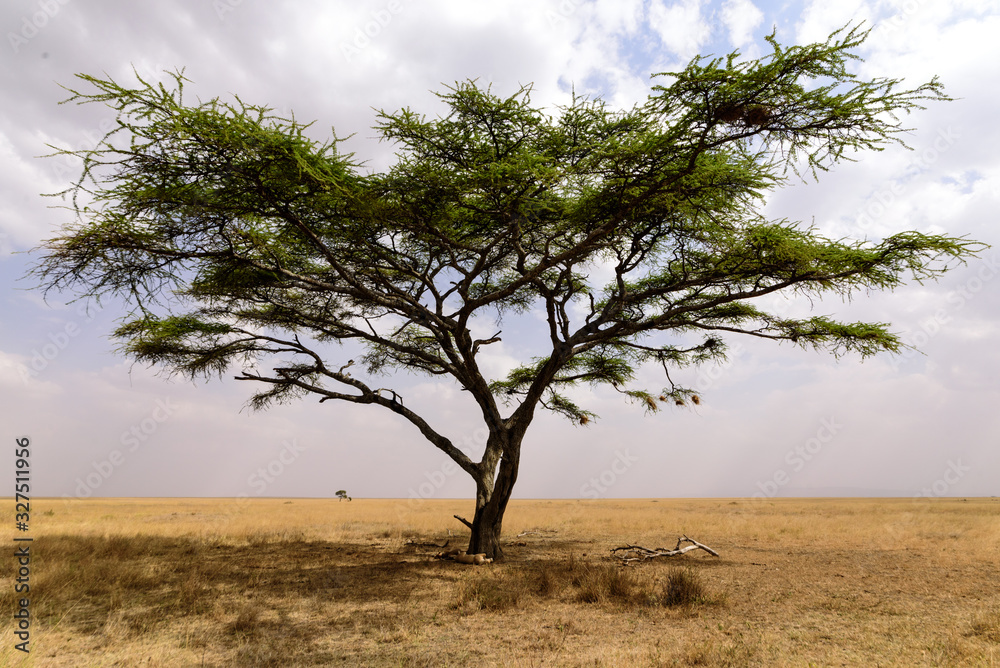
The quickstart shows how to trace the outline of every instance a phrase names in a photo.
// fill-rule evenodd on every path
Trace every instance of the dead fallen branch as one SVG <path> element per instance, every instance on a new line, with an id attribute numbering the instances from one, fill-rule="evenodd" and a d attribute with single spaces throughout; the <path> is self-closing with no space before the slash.
<path id="1" fill-rule="evenodd" d="M 696 549 L 701 549 L 716 557 L 720 556 L 716 551 L 686 536 L 681 536 L 678 540 L 675 549 L 658 548 L 652 549 L 631 544 L 611 549 L 612 556 L 626 563 L 649 560 L 659 557 L 671 557 L 680 555 Z M 691 543 L 684 547 L 680 547 L 685 543 Z"/>
<path id="2" fill-rule="evenodd" d="M 517 538 L 528 536 L 541 536 L 554 535 L 558 533 L 558 530 L 548 529 L 535 529 L 531 530 L 527 530 L 517 534 Z"/>
<path id="3" fill-rule="evenodd" d="M 404 543 L 409 546 L 420 547 L 430 547 L 443 548 L 448 546 L 450 542 L 450 539 L 446 539 L 443 543 L 439 544 L 435 542 L 431 541 L 416 541 L 409 539 Z"/>

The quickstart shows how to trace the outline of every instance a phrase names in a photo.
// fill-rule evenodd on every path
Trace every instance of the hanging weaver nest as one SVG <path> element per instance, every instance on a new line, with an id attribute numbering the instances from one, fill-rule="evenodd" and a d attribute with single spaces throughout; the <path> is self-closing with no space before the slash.
<path id="1" fill-rule="evenodd" d="M 717 108 L 715 114 L 717 119 L 723 123 L 734 124 L 740 122 L 748 126 L 765 126 L 772 118 L 773 114 L 773 110 L 769 107 L 762 105 L 751 105 L 747 106 L 735 104 L 726 104 Z"/>
<path id="2" fill-rule="evenodd" d="M 743 109 L 737 105 L 724 105 L 717 110 L 716 117 L 721 121 L 727 123 L 734 123 L 740 120 L 743 114 Z"/>
<path id="3" fill-rule="evenodd" d="M 743 110 L 742 119 L 747 125 L 758 126 L 766 125 L 770 121 L 772 114 L 772 110 L 766 106 L 757 105 L 748 107 Z"/>

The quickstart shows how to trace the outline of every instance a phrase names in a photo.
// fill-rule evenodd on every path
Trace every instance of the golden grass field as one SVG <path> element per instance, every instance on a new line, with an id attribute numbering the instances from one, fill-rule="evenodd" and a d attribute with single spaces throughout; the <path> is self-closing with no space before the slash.
<path id="1" fill-rule="evenodd" d="M 0 588 L 6 625 L 0 665 L 52 667 L 125 666 L 985 666 L 1000 665 L 1000 499 L 726 500 L 545 500 L 512 502 L 505 521 L 506 563 L 473 567 L 434 559 L 436 548 L 413 544 L 435 541 L 460 545 L 467 532 L 451 515 L 471 516 L 470 501 L 256 499 L 240 504 L 224 499 L 153 499 L 33 500 L 31 607 L 34 615 L 30 661 L 13 649 L 10 612 L 16 603 L 9 565 Z M 719 551 L 718 559 L 700 551 L 623 568 L 609 557 L 609 549 L 627 543 L 670 548 L 683 533 Z"/>

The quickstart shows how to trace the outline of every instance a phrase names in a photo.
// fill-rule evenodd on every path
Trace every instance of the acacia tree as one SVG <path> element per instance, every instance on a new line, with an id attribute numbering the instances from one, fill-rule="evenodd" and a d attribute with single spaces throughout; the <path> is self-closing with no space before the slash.
<path id="1" fill-rule="evenodd" d="M 645 103 L 623 111 L 579 96 L 551 112 L 532 106 L 528 87 L 502 98 L 467 81 L 438 94 L 449 111 L 431 120 L 410 109 L 379 113 L 377 131 L 397 147 L 397 162 L 384 173 L 367 173 L 333 141 L 321 144 L 307 137 L 305 124 L 240 100 L 185 103 L 181 71 L 170 83 L 127 88 L 109 78 L 77 75 L 93 88 L 66 101 L 105 104 L 117 111 L 117 126 L 94 149 L 68 153 L 84 158 L 83 175 L 69 190 L 78 219 L 45 244 L 33 272 L 45 290 L 71 290 L 90 298 L 122 296 L 130 305 L 114 335 L 130 358 L 194 377 L 242 369 L 235 378 L 264 386 L 248 401 L 255 410 L 303 396 L 381 406 L 407 420 L 476 481 L 477 494 L 468 552 L 501 559 L 501 522 L 517 478 L 522 440 L 539 407 L 584 425 L 595 416 L 564 393 L 568 386 L 607 384 L 654 411 L 664 402 L 698 401 L 695 393 L 670 379 L 670 369 L 726 357 L 725 337 L 740 334 L 865 356 L 903 346 L 885 323 L 842 323 L 823 316 L 793 319 L 762 310 L 753 300 L 774 293 L 847 295 L 937 276 L 979 249 L 968 239 L 904 232 L 875 242 L 825 239 L 812 227 L 760 215 L 763 197 L 791 177 L 813 177 L 858 151 L 882 149 L 904 131 L 898 117 L 945 95 L 936 79 L 909 90 L 893 79 L 861 80 L 846 68 L 868 33 L 848 26 L 820 44 L 784 47 L 769 37 L 773 52 L 761 60 L 696 59 L 652 89 Z M 398 369 L 450 377 L 473 397 L 490 434 L 479 462 L 459 450 L 443 430 L 412 410 L 399 393 L 371 381 Z M 546 352 L 498 379 L 484 376 L 478 356 L 502 334 L 482 335 L 484 321 L 531 310 L 545 314 L 539 340 Z M 653 392 L 633 384 L 635 372 L 643 363 L 662 366 L 667 387 Z M 348 361 L 330 342 L 354 342 L 364 351 Z"/>

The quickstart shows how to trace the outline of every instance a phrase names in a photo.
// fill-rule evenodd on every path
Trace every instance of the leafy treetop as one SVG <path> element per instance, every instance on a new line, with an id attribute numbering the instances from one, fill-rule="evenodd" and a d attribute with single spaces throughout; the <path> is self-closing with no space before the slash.
<path id="1" fill-rule="evenodd" d="M 777 292 L 817 295 L 894 289 L 905 279 L 932 279 L 982 246 L 965 239 L 905 232 L 875 242 L 826 239 L 813 228 L 760 215 L 764 197 L 794 174 L 813 176 L 859 151 L 881 150 L 906 130 L 898 119 L 930 100 L 947 99 L 938 80 L 905 90 L 896 79 L 861 80 L 846 68 L 868 33 L 857 26 L 838 30 L 824 43 L 784 48 L 769 36 L 773 51 L 764 59 L 696 58 L 681 72 L 662 73 L 646 102 L 624 111 L 578 96 L 551 112 L 532 106 L 529 87 L 503 98 L 469 80 L 440 93 L 448 114 L 431 120 L 409 108 L 379 114 L 377 131 L 398 149 L 398 161 L 384 173 L 367 173 L 332 140 L 323 144 L 307 136 L 309 126 L 240 100 L 186 103 L 183 72 L 173 73 L 171 85 L 147 83 L 131 89 L 106 78 L 79 75 L 94 91 L 73 91 L 69 101 L 103 103 L 118 111 L 117 127 L 93 150 L 64 152 L 84 158 L 82 178 L 68 190 L 80 219 L 47 243 L 35 274 L 47 289 L 74 289 L 89 297 L 122 296 L 133 308 L 114 334 L 130 357 L 190 376 L 221 374 L 234 365 L 244 370 L 238 378 L 264 383 L 250 403 L 256 409 L 304 395 L 385 406 L 405 417 L 474 476 L 494 467 L 505 445 L 488 446 L 482 462 L 474 463 L 390 390 L 374 388 L 349 372 L 355 361 L 330 363 L 324 343 L 357 342 L 365 349 L 359 360 L 370 377 L 400 369 L 453 378 L 475 398 L 492 433 L 514 429 L 517 443 L 538 405 L 585 424 L 594 415 L 570 399 L 563 388 L 581 383 L 608 384 L 655 410 L 658 400 L 683 401 L 694 393 L 669 379 L 669 370 L 725 356 L 727 335 L 742 334 L 866 356 L 903 345 L 884 323 L 845 323 L 825 317 L 789 318 L 762 310 L 753 300 Z M 532 309 L 544 313 L 545 353 L 498 379 L 484 378 L 477 356 L 502 334 L 477 339 L 473 327 Z M 632 386 L 637 367 L 650 361 L 664 367 L 669 385 L 660 392 Z M 270 372 L 259 366 L 268 357 L 279 360 Z"/>

